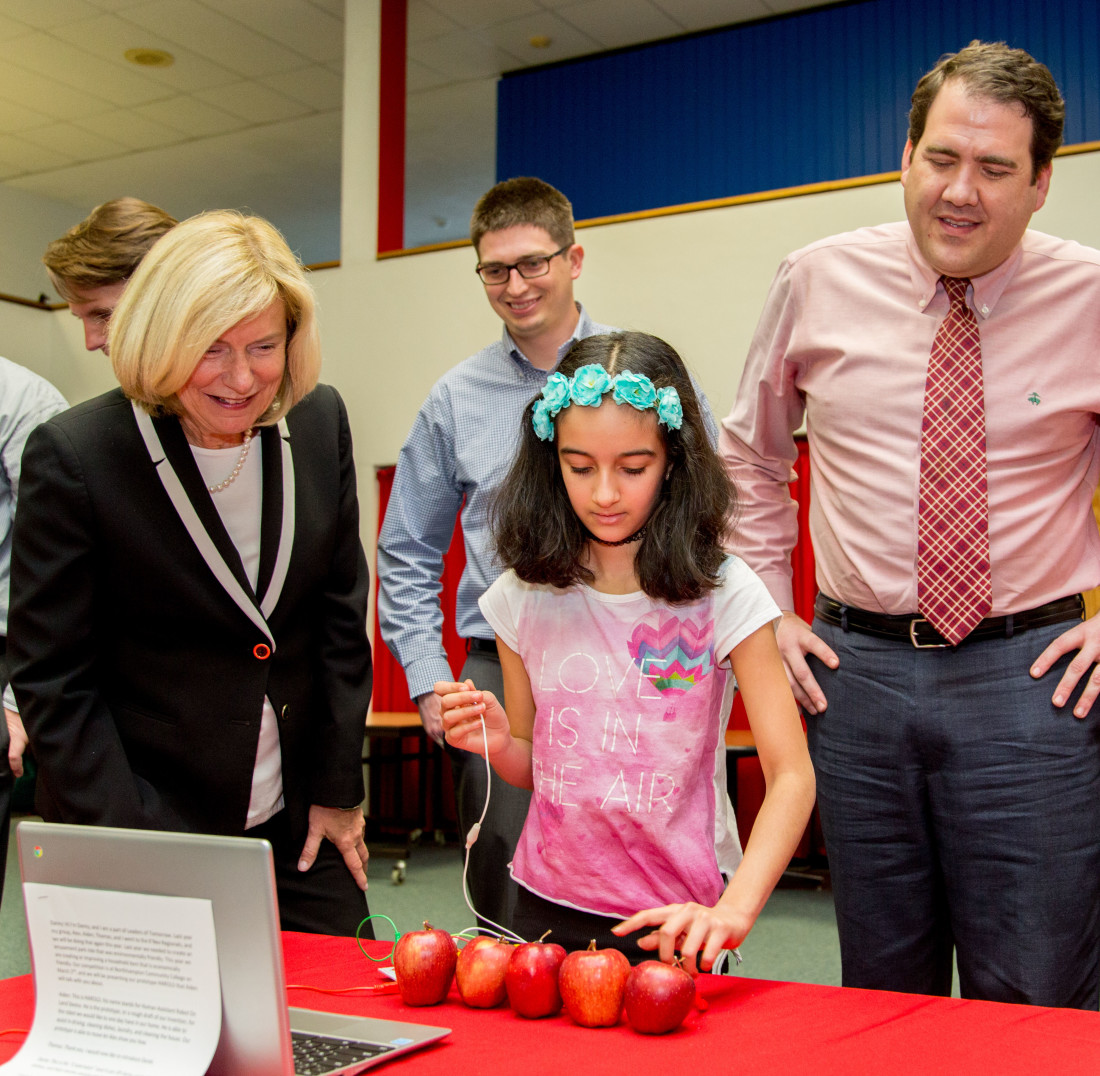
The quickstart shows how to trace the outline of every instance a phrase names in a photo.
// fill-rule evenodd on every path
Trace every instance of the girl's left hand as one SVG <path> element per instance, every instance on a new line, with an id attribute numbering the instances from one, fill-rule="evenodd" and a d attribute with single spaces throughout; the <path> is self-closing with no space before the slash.
<path id="1" fill-rule="evenodd" d="M 743 940 L 753 925 L 733 909 L 719 904 L 715 908 L 689 902 L 641 911 L 612 928 L 614 934 L 623 936 L 648 926 L 659 928 L 638 940 L 639 948 L 658 951 L 657 955 L 664 963 L 673 963 L 678 950 L 683 958 L 683 966 L 691 975 L 710 970 L 723 949 L 734 950 Z"/>

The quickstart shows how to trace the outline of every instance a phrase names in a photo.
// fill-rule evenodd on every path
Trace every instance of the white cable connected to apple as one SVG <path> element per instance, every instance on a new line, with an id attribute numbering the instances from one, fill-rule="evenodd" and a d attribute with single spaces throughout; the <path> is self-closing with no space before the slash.
<path id="1" fill-rule="evenodd" d="M 492 773 L 488 755 L 487 733 L 484 716 L 479 718 L 483 738 L 485 767 L 486 771 L 486 791 L 484 805 L 480 818 L 471 827 L 466 836 L 465 847 L 465 856 L 462 880 L 464 899 L 471 912 L 480 920 L 499 931 L 502 938 L 506 936 L 519 944 L 527 940 L 510 930 L 479 914 L 473 905 L 468 888 L 467 877 L 470 861 L 470 851 L 473 845 L 477 841 L 482 823 L 486 817 L 490 801 Z M 461 935 L 476 934 L 484 929 L 479 922 L 475 925 L 460 932 Z"/>

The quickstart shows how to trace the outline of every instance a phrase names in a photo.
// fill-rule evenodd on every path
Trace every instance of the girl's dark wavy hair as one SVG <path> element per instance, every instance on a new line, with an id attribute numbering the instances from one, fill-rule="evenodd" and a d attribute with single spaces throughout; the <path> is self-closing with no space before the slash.
<path id="1" fill-rule="evenodd" d="M 709 441 L 699 402 L 685 365 L 673 348 L 658 338 L 638 331 L 594 336 L 574 343 L 557 370 L 567 377 L 586 364 L 599 363 L 612 377 L 625 370 L 648 376 L 656 388 L 672 385 L 679 394 L 684 419 L 679 431 L 658 425 L 671 468 L 637 551 L 635 568 L 642 590 L 652 598 L 672 603 L 691 601 L 719 584 L 718 573 L 725 556 L 722 541 L 735 507 L 735 493 L 722 464 Z M 527 582 L 564 588 L 579 582 L 591 583 L 595 576 L 581 563 L 589 536 L 572 508 L 563 481 L 557 453 L 557 434 L 551 442 L 541 441 L 533 431 L 532 414 L 540 394 L 527 405 L 523 417 L 518 454 L 490 509 L 490 521 L 499 563 Z"/>

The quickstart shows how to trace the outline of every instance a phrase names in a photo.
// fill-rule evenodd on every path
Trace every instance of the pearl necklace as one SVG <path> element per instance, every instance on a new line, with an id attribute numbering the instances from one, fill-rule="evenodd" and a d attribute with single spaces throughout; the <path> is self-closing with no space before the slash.
<path id="1" fill-rule="evenodd" d="M 215 485 L 207 487 L 209 493 L 216 494 L 228 488 L 238 477 L 247 459 L 253 434 L 251 427 L 245 433 L 241 452 L 235 466 L 226 479 Z"/>

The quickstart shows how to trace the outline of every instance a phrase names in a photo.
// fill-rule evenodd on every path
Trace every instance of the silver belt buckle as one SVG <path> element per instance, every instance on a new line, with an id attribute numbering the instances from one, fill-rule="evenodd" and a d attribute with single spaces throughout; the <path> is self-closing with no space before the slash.
<path id="1" fill-rule="evenodd" d="M 951 645 L 947 642 L 941 643 L 921 643 L 917 641 L 916 631 L 918 623 L 929 623 L 928 619 L 921 617 L 911 618 L 909 629 L 909 634 L 910 640 L 914 648 L 919 649 L 947 648 Z"/>

